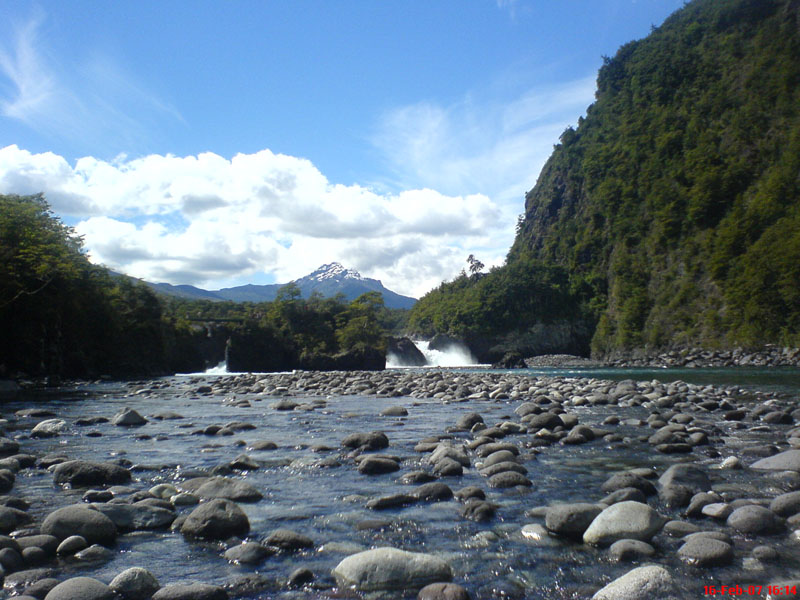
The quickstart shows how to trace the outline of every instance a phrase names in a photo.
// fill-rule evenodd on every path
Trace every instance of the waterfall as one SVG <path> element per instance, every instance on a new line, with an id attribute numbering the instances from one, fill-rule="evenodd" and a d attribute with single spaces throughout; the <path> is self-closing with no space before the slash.
<path id="1" fill-rule="evenodd" d="M 476 365 L 478 362 L 465 345 L 459 344 L 452 344 L 448 346 L 443 350 L 429 349 L 429 341 L 414 341 L 415 346 L 421 351 L 427 360 L 429 366 L 446 367 L 455 367 Z"/>
<path id="2" fill-rule="evenodd" d="M 226 361 L 224 360 L 217 365 L 213 367 L 208 368 L 203 374 L 210 375 L 223 375 L 228 374 L 227 365 Z"/>

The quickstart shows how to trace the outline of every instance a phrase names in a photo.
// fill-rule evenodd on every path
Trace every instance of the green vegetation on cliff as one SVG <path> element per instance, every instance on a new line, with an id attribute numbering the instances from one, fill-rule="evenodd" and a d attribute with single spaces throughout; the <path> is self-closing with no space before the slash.
<path id="1" fill-rule="evenodd" d="M 42 196 L 0 195 L 0 340 L 0 374 L 57 375 L 82 376 L 105 374 L 120 375 L 149 374 L 190 370 L 197 367 L 199 358 L 193 351 L 195 333 L 163 318 L 160 302 L 146 286 L 123 277 L 114 277 L 106 269 L 92 265 L 82 251 L 82 240 L 53 214 Z"/>
<path id="2" fill-rule="evenodd" d="M 489 315 L 483 326 L 495 337 L 559 315 L 553 304 L 592 325 L 592 350 L 597 356 L 644 348 L 697 345 L 706 347 L 757 346 L 769 343 L 800 345 L 800 3 L 795 0 L 696 0 L 675 13 L 645 39 L 624 45 L 613 58 L 607 58 L 598 75 L 596 101 L 575 129 L 566 129 L 526 200 L 526 209 L 505 266 L 486 276 L 501 281 L 527 270 L 565 273 L 545 291 L 533 286 L 509 295 L 509 287 L 499 287 L 502 297 L 481 296 L 484 279 L 449 282 L 419 301 L 411 316 L 411 324 L 430 324 L 435 331 L 456 333 L 474 326 L 471 307 L 476 297 L 519 318 L 517 324 Z"/>

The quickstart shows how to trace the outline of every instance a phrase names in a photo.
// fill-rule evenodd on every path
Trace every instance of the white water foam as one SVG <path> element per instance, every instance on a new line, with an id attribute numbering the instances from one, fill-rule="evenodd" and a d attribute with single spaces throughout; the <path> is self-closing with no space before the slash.
<path id="1" fill-rule="evenodd" d="M 460 344 L 452 344 L 445 350 L 441 350 L 429 349 L 429 341 L 419 340 L 413 340 L 414 344 L 426 358 L 428 367 L 456 367 L 473 366 L 479 364 L 477 360 L 466 347 Z M 387 368 L 407 367 L 397 360 L 397 357 L 389 353 L 387 356 Z"/>
<path id="2" fill-rule="evenodd" d="M 227 365 L 225 360 L 224 360 L 214 367 L 208 368 L 203 374 L 210 375 L 223 375 L 228 374 Z"/>
<path id="3" fill-rule="evenodd" d="M 415 345 L 425 356 L 430 366 L 445 367 L 451 367 L 472 366 L 479 363 L 466 346 L 459 344 L 453 344 L 449 346 L 444 350 L 429 349 L 429 341 L 414 341 Z"/>

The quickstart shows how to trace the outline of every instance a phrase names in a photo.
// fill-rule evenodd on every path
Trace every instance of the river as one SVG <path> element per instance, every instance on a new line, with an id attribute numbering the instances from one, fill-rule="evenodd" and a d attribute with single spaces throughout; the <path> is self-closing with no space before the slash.
<path id="1" fill-rule="evenodd" d="M 488 498 L 499 506 L 495 520 L 476 522 L 460 517 L 460 502 L 452 500 L 375 512 L 364 507 L 368 499 L 409 489 L 396 481 L 404 473 L 425 467 L 423 456 L 413 448 L 422 439 L 443 435 L 462 413 L 477 412 L 489 423 L 511 421 L 520 399 L 476 399 L 450 404 L 434 398 L 333 395 L 308 410 L 277 411 L 270 405 L 287 394 L 234 392 L 226 395 L 197 391 L 233 376 L 201 374 L 127 383 L 87 383 L 27 394 L 2 406 L 8 436 L 19 439 L 24 452 L 38 456 L 61 452 L 73 458 L 124 462 L 134 473 L 133 490 L 144 490 L 160 482 L 176 483 L 231 461 L 246 451 L 260 467 L 240 475 L 264 494 L 262 501 L 242 505 L 251 523 L 251 539 L 262 539 L 275 528 L 287 528 L 311 537 L 314 550 L 269 557 L 256 567 L 231 564 L 222 557 L 221 544 L 190 541 L 169 530 L 136 532 L 120 536 L 109 560 L 99 564 L 59 559 L 56 578 L 87 575 L 107 582 L 129 566 L 147 567 L 163 584 L 193 580 L 222 585 L 254 573 L 271 582 L 256 592 L 237 595 L 243 598 L 324 598 L 361 597 L 360 593 L 337 589 L 330 572 L 347 555 L 379 545 L 438 554 L 452 565 L 456 582 L 468 589 L 474 598 L 588 598 L 600 587 L 638 564 L 611 562 L 605 549 L 555 538 L 534 544 L 520 533 L 525 524 L 542 521 L 528 511 L 557 502 L 597 502 L 603 495 L 598 489 L 613 472 L 645 466 L 661 474 L 670 464 L 690 460 L 708 469 L 734 497 L 772 497 L 785 490 L 750 471 L 717 471 L 720 460 L 746 447 L 773 444 L 784 450 L 790 425 L 751 429 L 698 414 L 696 423 L 712 432 L 719 454 L 698 446 L 690 455 L 660 454 L 642 439 L 653 431 L 641 425 L 653 409 L 644 406 L 578 405 L 568 409 L 584 424 L 600 428 L 609 415 L 625 416 L 612 430 L 617 437 L 578 445 L 555 444 L 521 453 L 532 487 L 491 491 L 475 468 L 465 469 L 463 476 L 441 479 L 455 490 L 473 485 L 486 489 Z M 683 599 L 703 597 L 703 585 L 761 583 L 800 577 L 800 546 L 789 533 L 765 539 L 742 536 L 735 538 L 735 559 L 730 565 L 703 569 L 687 566 L 676 557 L 677 540 L 660 533 L 654 540 L 656 562 L 668 568 L 684 587 Z M 545 377 L 560 382 L 592 378 L 610 381 L 682 381 L 702 386 L 726 386 L 728 396 L 759 404 L 771 399 L 791 409 L 800 397 L 800 369 L 532 369 L 512 372 L 516 376 Z M 349 432 L 383 430 L 391 442 L 385 453 L 397 456 L 403 468 L 399 473 L 369 477 L 358 473 L 340 444 Z M 85 490 L 54 487 L 52 473 L 37 468 L 20 471 L 13 493 L 28 500 L 35 524 L 58 507 L 80 502 Z M 33 407 L 47 408 L 68 424 L 58 437 L 35 439 L 26 435 L 42 417 L 14 417 L 16 411 Z M 107 422 L 83 427 L 75 422 L 86 417 L 111 417 L 128 405 L 149 418 L 146 426 L 134 428 L 116 427 Z M 301 565 L 315 573 L 315 584 L 301 591 L 287 590 L 286 576 Z M 254 427 L 227 437 L 197 434 L 205 427 L 234 421 L 245 422 Z M 779 551 L 781 559 L 775 563 L 755 564 L 749 554 L 754 546 L 767 543 Z M 469 368 L 446 371 L 448 377 L 469 374 L 505 376 L 511 372 Z M 669 518 L 682 519 L 680 510 L 663 507 L 656 498 L 650 503 Z M 278 448 L 268 451 L 248 451 L 255 441 L 272 440 Z M 382 409 L 402 405 L 409 415 L 400 417 L 380 416 Z M 692 520 L 704 528 L 723 529 L 723 525 L 706 518 Z M 152 415 L 169 409 L 182 418 L 155 420 Z M 452 434 L 454 441 L 470 439 L 467 432 Z M 394 598 L 415 598 L 414 592 L 391 594 Z M 424 378 L 428 370 L 400 371 Z M 318 460 L 327 458 L 336 466 L 321 467 Z"/>

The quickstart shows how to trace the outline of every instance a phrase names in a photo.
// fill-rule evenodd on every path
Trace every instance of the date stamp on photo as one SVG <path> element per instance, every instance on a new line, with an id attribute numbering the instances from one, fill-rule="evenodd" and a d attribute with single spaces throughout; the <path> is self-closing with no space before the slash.
<path id="1" fill-rule="evenodd" d="M 750 596 L 760 596 L 763 594 L 768 594 L 772 596 L 784 596 L 788 597 L 797 596 L 797 585 L 749 585 L 745 586 L 735 585 L 731 586 L 723 585 L 704 585 L 705 595 Z"/>

